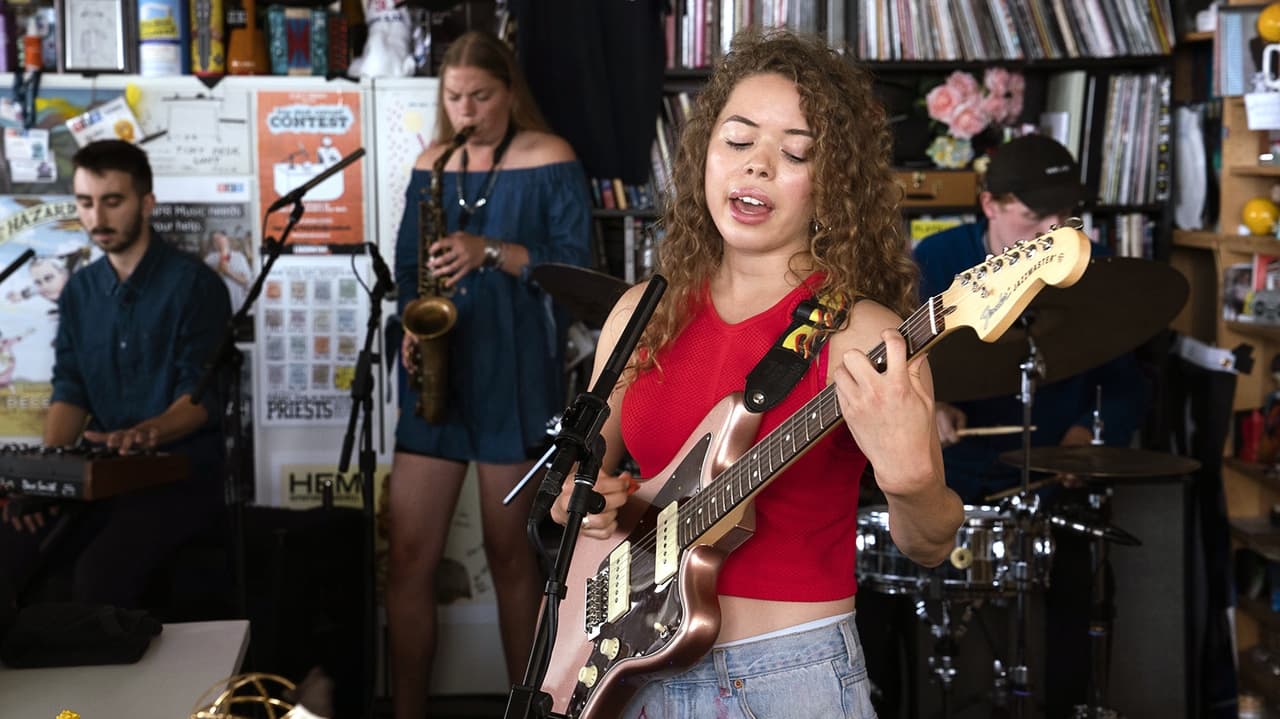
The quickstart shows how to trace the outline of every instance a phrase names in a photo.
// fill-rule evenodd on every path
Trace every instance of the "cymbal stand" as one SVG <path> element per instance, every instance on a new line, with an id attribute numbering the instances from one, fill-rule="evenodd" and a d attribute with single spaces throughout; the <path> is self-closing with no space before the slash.
<path id="1" fill-rule="evenodd" d="M 973 604 L 966 604 L 957 621 L 953 616 L 951 600 L 944 596 L 939 578 L 934 577 L 931 581 L 926 595 L 918 598 L 915 603 L 915 613 L 929 628 L 930 634 L 934 639 L 933 650 L 928 658 L 929 667 L 941 691 L 941 718 L 948 719 L 951 715 L 951 703 L 953 683 L 958 671 L 954 662 L 959 640 L 965 635 L 967 625 L 974 613 Z"/>
<path id="2" fill-rule="evenodd" d="M 1044 374 L 1043 361 L 1038 352 L 1032 331 L 1033 317 L 1026 313 L 1018 320 L 1024 325 L 1029 354 L 1020 365 L 1020 400 L 1022 407 L 1022 440 L 1023 460 L 1020 468 L 1022 492 L 1015 504 L 1018 532 L 1018 552 L 1012 568 L 1015 597 L 1013 664 L 1009 668 L 1009 689 L 1014 698 L 1012 716 L 1018 719 L 1028 719 L 1032 716 L 1030 674 L 1027 662 L 1027 638 L 1030 632 L 1030 615 L 1028 605 L 1028 595 L 1032 578 L 1028 558 L 1032 556 L 1030 523 L 1037 504 L 1030 501 L 1030 468 L 1032 409 L 1036 383 Z"/>

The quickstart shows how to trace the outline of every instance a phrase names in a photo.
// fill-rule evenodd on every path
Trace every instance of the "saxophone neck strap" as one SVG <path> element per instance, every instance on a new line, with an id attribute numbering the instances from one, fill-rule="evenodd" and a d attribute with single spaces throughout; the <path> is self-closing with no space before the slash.
<path id="1" fill-rule="evenodd" d="M 747 376 L 744 403 L 747 410 L 756 413 L 762 413 L 776 406 L 790 393 L 825 344 L 831 334 L 844 324 L 850 303 L 844 295 L 827 294 L 816 298 L 811 297 L 800 302 L 792 314 L 792 322 Z"/>

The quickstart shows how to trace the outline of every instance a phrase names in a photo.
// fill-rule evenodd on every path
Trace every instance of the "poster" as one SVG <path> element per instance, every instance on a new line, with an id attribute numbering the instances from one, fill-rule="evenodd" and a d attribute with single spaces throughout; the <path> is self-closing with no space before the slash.
<path id="1" fill-rule="evenodd" d="M 375 188 L 378 196 L 376 225 L 388 258 L 393 257 L 394 243 L 406 204 L 406 192 L 413 168 L 420 154 L 430 144 L 434 131 L 437 107 L 437 80 L 433 78 L 380 79 L 375 84 L 374 100 L 375 108 L 373 120 L 377 145 Z"/>
<path id="2" fill-rule="evenodd" d="M 237 177 L 196 176 L 192 177 L 156 177 L 154 187 L 157 203 L 152 215 L 152 227 L 163 238 L 180 249 L 201 259 L 222 278 L 228 289 L 233 313 L 241 307 L 256 276 L 257 262 L 253 242 L 255 220 L 251 213 L 252 177 Z"/>
<path id="3" fill-rule="evenodd" d="M 259 407 L 261 426 L 346 426 L 351 410 L 350 390 L 356 362 L 363 343 L 370 302 L 348 258 L 281 256 L 266 280 L 256 310 L 260 393 Z M 357 270 L 364 273 L 363 261 Z"/>
<path id="4" fill-rule="evenodd" d="M 0 270 L 9 267 L 27 248 L 34 251 L 34 257 L 19 267 L 0 284 L 0 436 L 16 441 L 39 441 L 49 401 L 57 324 L 57 300 L 70 275 L 85 266 L 98 252 L 90 243 L 78 220 L 74 201 L 70 196 L 44 195 L 40 196 L 0 196 Z"/>
<path id="5" fill-rule="evenodd" d="M 308 191 L 303 202 L 305 214 L 288 236 L 286 252 L 303 253 L 363 252 L 364 232 L 363 162 L 357 161 L 321 181 L 325 171 L 362 146 L 361 93 L 337 91 L 259 91 L 257 95 L 258 167 L 260 206 L 265 208 L 295 189 L 317 181 Z M 279 239 L 290 215 L 287 207 L 267 217 L 266 235 Z"/>
<path id="6" fill-rule="evenodd" d="M 151 78 L 138 86 L 137 100 L 134 104 L 138 119 L 149 139 L 144 144 L 155 175 L 250 175 L 254 172 L 248 90 L 227 78 L 210 90 L 195 78 Z"/>

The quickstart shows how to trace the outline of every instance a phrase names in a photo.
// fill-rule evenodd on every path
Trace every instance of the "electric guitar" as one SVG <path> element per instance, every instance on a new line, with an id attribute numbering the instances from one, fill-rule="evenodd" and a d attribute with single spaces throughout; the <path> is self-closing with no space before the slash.
<path id="1" fill-rule="evenodd" d="M 720 614 L 716 590 L 718 569 L 728 553 L 745 541 L 754 530 L 753 498 L 800 455 L 843 422 L 834 385 L 829 385 L 754 446 L 761 416 L 747 412 L 739 392 L 725 397 L 712 409 L 666 469 L 645 483 L 618 513 L 618 529 L 608 541 L 579 540 L 569 573 L 544 689 L 552 696 L 554 711 L 575 719 L 604 719 L 618 716 L 632 696 L 650 679 L 676 674 L 694 664 L 712 648 L 720 630 Z M 1091 245 L 1074 219 L 1071 226 L 1057 228 L 1016 245 L 957 276 L 946 290 L 930 299 L 897 328 L 906 339 L 909 359 L 944 335 L 962 327 L 972 327 L 980 339 L 991 342 L 1001 337 L 1044 285 L 1068 286 L 1076 282 L 1089 265 Z M 867 354 L 874 366 L 885 371 L 885 348 L 882 343 Z"/>

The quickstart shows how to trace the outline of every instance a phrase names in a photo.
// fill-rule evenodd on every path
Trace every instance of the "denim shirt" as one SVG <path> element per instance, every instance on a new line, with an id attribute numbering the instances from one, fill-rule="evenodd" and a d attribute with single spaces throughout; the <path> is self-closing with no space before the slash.
<path id="1" fill-rule="evenodd" d="M 88 428 L 103 431 L 124 429 L 163 413 L 180 396 L 194 392 L 230 318 L 230 302 L 224 282 L 202 262 L 171 247 L 153 232 L 147 250 L 129 279 L 120 281 L 105 255 L 72 276 L 60 296 L 51 399 L 84 408 L 92 417 Z M 223 452 L 220 430 L 223 412 L 223 402 L 215 382 L 200 401 L 208 414 L 208 422 L 191 434 L 160 449 L 189 454 L 193 474 L 217 477 Z"/>

